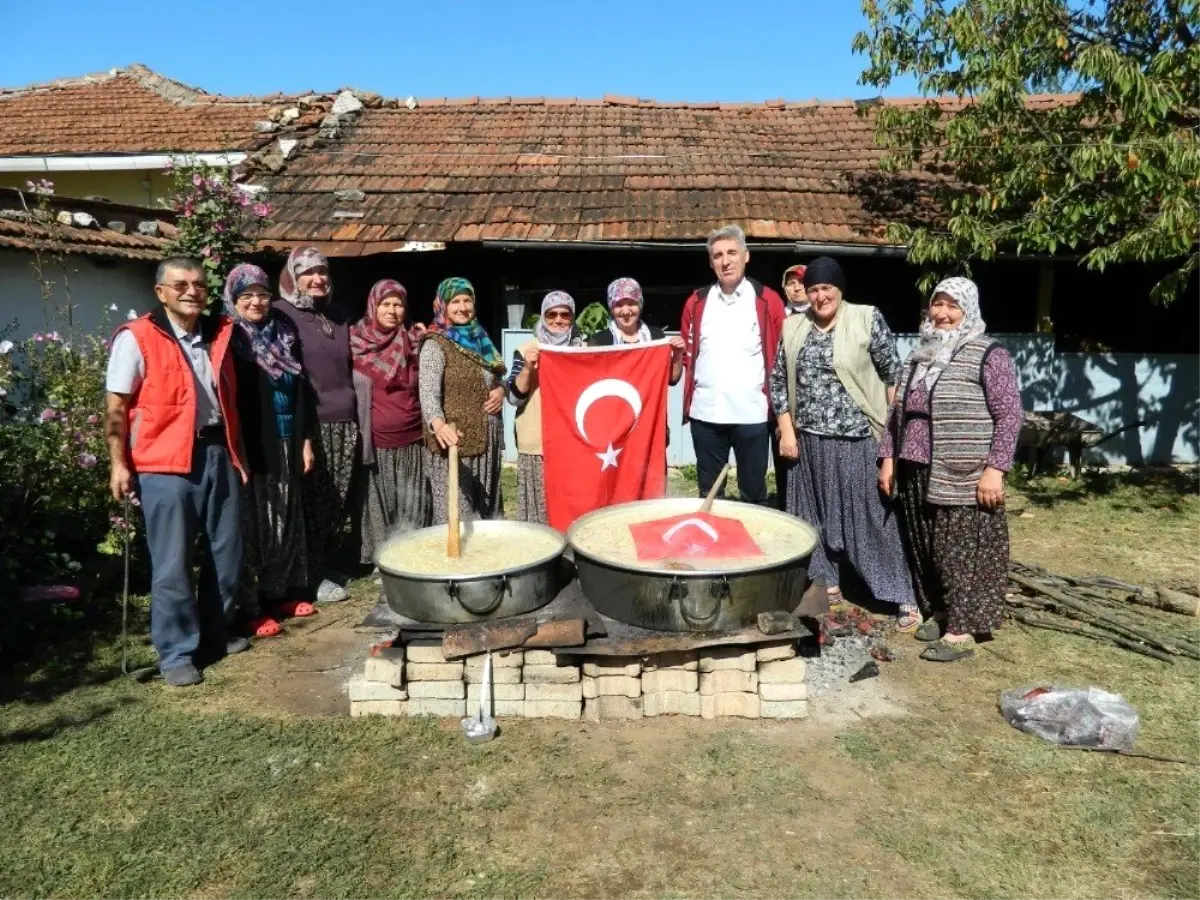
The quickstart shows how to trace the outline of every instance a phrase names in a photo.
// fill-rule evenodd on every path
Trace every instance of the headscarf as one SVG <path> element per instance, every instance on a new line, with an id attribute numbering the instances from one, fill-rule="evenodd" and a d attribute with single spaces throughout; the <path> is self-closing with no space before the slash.
<path id="1" fill-rule="evenodd" d="M 328 267 L 328 261 L 325 255 L 314 247 L 309 246 L 295 249 L 290 253 L 279 280 L 279 289 L 281 298 L 298 309 L 314 310 L 314 298 L 300 292 L 297 281 L 302 274 L 320 266 Z M 332 282 L 330 282 L 329 290 L 326 297 L 327 302 L 332 300 Z"/>
<path id="2" fill-rule="evenodd" d="M 800 264 L 788 267 L 785 271 L 781 280 L 781 287 L 785 288 L 785 301 L 788 307 L 795 312 L 802 312 L 808 309 L 810 305 L 807 300 L 803 300 L 796 302 L 786 298 L 786 285 L 789 279 L 794 278 L 799 279 L 802 285 L 807 266 Z"/>
<path id="3" fill-rule="evenodd" d="M 812 261 L 805 269 L 803 280 L 806 289 L 818 284 L 827 284 L 835 286 L 841 291 L 845 292 L 845 274 L 839 263 L 834 258 L 823 256 Z"/>
<path id="4" fill-rule="evenodd" d="M 546 314 L 550 309 L 568 307 L 573 317 L 575 313 L 575 301 L 567 292 L 559 290 L 548 292 L 542 301 L 539 321 L 535 327 L 535 335 L 539 343 L 555 346 L 565 346 L 571 343 L 574 329 L 570 328 L 563 332 L 554 332 L 549 329 L 545 319 Z"/>
<path id="5" fill-rule="evenodd" d="M 255 363 L 271 379 L 277 379 L 285 373 L 297 375 L 301 372 L 301 366 L 293 351 L 297 335 L 293 325 L 282 317 L 275 316 L 269 306 L 263 323 L 253 323 L 241 317 L 236 308 L 236 298 L 252 285 L 262 286 L 270 293 L 270 281 L 265 271 L 252 264 L 243 263 L 234 267 L 226 279 L 222 295 L 224 308 L 236 324 L 231 340 L 235 354 L 246 361 Z"/>
<path id="6" fill-rule="evenodd" d="M 379 326 L 376 314 L 380 302 L 389 296 L 398 295 L 403 302 L 407 303 L 407 290 L 395 280 L 387 279 L 376 282 L 368 296 L 365 316 L 349 328 L 349 343 L 354 368 L 381 384 L 386 384 L 394 380 L 407 364 L 418 337 L 406 326 L 403 317 L 395 329 L 385 331 Z"/>
<path id="7" fill-rule="evenodd" d="M 931 390 L 942 372 L 961 348 L 986 333 L 986 324 L 980 315 L 978 287 L 969 278 L 953 277 L 941 281 L 930 296 L 930 303 L 939 292 L 951 296 L 963 311 L 963 319 L 954 329 L 937 329 L 927 314 L 920 327 L 920 340 L 910 357 L 915 364 L 914 379 L 923 380 L 927 390 Z"/>
<path id="8" fill-rule="evenodd" d="M 618 301 L 626 299 L 634 300 L 638 304 L 639 312 L 637 342 L 647 342 L 652 340 L 648 327 L 641 319 L 641 313 L 644 306 L 642 289 L 637 281 L 631 278 L 623 277 L 612 281 L 607 289 L 607 304 L 610 314 L 609 329 L 613 336 L 615 343 L 623 343 L 625 338 L 615 319 L 611 314 Z"/>
<path id="9" fill-rule="evenodd" d="M 486 368 L 502 374 L 505 368 L 502 357 L 476 317 L 464 325 L 452 325 L 445 316 L 446 307 L 453 297 L 465 293 L 475 298 L 475 291 L 470 282 L 463 278 L 448 278 L 439 283 L 433 305 L 433 320 L 425 334 L 440 334 L 474 357 Z"/>

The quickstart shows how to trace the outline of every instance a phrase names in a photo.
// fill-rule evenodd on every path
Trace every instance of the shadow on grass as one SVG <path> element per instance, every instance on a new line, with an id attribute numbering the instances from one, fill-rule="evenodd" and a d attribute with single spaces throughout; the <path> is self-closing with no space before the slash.
<path id="1" fill-rule="evenodd" d="M 56 737 L 66 730 L 84 727 L 108 716 L 125 706 L 137 702 L 134 697 L 121 697 L 112 701 L 97 705 L 78 713 L 60 715 L 49 721 L 32 728 L 24 728 L 7 731 L 0 731 L 0 746 L 46 741 Z"/>
<path id="2" fill-rule="evenodd" d="M 1200 493 L 1200 477 L 1196 469 L 1181 470 L 1173 468 L 1139 469 L 1121 472 L 1085 471 L 1079 479 L 1069 479 L 1059 476 L 1041 476 L 1021 482 L 1016 485 L 1024 496 L 1034 505 L 1045 508 L 1067 503 L 1085 503 L 1091 500 L 1107 499 L 1114 510 L 1154 508 L 1175 513 L 1184 513 L 1186 500 Z"/>

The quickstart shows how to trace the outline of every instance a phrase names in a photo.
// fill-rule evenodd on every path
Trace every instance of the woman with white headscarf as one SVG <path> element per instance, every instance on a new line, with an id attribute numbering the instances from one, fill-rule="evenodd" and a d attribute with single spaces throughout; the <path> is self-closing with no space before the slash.
<path id="1" fill-rule="evenodd" d="M 920 342 L 906 359 L 880 450 L 879 485 L 885 496 L 898 491 L 914 580 L 926 621 L 917 630 L 917 639 L 933 643 L 920 654 L 926 661 L 951 662 L 972 656 L 974 639 L 987 637 L 1000 625 L 1009 557 L 1009 540 L 1004 505 L 1004 476 L 1012 465 L 1023 417 L 1017 374 L 1011 356 L 985 332 L 976 284 L 965 278 L 949 278 L 936 285 L 920 330 Z"/>
<path id="2" fill-rule="evenodd" d="M 567 292 L 556 290 L 548 293 L 542 301 L 540 317 L 534 329 L 536 338 L 515 351 L 512 366 L 506 383 L 509 402 L 516 407 L 515 431 L 518 453 L 517 480 L 517 520 L 548 524 L 544 489 L 541 429 L 541 401 L 538 372 L 541 346 L 576 346 L 582 343 L 581 336 L 574 326 L 575 301 Z"/>

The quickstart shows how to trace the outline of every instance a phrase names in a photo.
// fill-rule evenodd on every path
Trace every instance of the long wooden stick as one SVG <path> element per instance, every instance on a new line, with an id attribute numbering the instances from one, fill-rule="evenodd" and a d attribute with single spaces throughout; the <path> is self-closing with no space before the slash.
<path id="1" fill-rule="evenodd" d="M 1085 637 L 1102 643 L 1106 643 L 1168 663 L 1173 663 L 1172 656 L 1154 648 L 1128 640 L 1119 636 L 1098 631 L 1082 626 L 1074 626 L 1041 618 L 1010 608 L 1006 613 L 1017 621 L 1033 627 Z"/>
<path id="2" fill-rule="evenodd" d="M 452 558 L 457 558 L 461 556 L 461 551 L 459 525 L 459 456 L 457 444 L 449 446 L 448 509 L 447 555 Z"/>
<path id="3" fill-rule="evenodd" d="M 726 478 L 730 469 L 730 464 L 727 462 L 718 475 L 700 508 L 701 513 L 710 513 L 716 497 L 723 488 Z"/>

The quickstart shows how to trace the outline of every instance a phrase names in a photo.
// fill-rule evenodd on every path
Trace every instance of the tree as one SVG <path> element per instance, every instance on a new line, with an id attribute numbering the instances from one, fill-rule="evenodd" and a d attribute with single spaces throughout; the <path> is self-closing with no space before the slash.
<path id="1" fill-rule="evenodd" d="M 1021 253 L 1081 252 L 1084 265 L 1097 270 L 1121 261 L 1169 261 L 1179 263 L 1152 291 L 1153 300 L 1168 300 L 1180 294 L 1198 265 L 1200 173 L 1200 49 L 1198 0 L 862 0 L 868 28 L 854 37 L 854 50 L 870 58 L 860 82 L 883 89 L 897 76 L 914 76 L 927 103 L 874 105 L 862 113 L 876 116 L 877 139 L 888 152 L 883 165 L 888 172 L 908 172 L 927 183 L 938 213 L 936 219 L 892 223 L 889 238 L 907 244 L 913 262 L 935 264 L 993 258 L 998 250 Z M 1030 98 L 1051 92 L 1056 98 Z"/>

